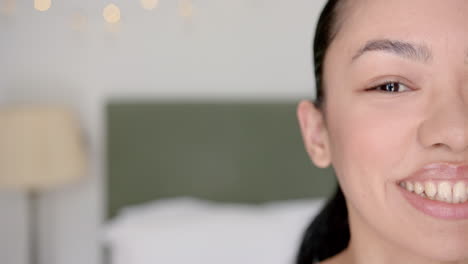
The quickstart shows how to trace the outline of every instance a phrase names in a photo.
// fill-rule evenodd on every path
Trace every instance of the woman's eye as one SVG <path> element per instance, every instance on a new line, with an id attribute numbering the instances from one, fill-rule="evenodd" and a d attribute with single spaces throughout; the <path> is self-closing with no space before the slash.
<path id="1" fill-rule="evenodd" d="M 375 86 L 367 90 L 374 90 L 386 92 L 391 93 L 397 93 L 406 91 L 410 91 L 412 89 L 410 89 L 405 85 L 401 83 L 397 82 L 386 82 L 386 83 Z"/>

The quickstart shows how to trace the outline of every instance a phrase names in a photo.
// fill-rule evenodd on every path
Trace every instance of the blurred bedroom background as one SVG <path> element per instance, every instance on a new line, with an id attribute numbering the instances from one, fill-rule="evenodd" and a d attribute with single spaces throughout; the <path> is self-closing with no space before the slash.
<path id="1" fill-rule="evenodd" d="M 315 95 L 312 59 L 312 41 L 316 20 L 325 0 L 72 0 L 0 0 L 0 167 L 0 244 L 0 264 L 108 264 L 187 263 L 182 257 L 188 257 L 192 263 L 217 263 L 224 258 L 235 263 L 291 263 L 301 233 L 335 185 L 330 171 L 314 168 L 304 151 L 295 119 L 295 106 L 300 99 L 313 99 Z"/>

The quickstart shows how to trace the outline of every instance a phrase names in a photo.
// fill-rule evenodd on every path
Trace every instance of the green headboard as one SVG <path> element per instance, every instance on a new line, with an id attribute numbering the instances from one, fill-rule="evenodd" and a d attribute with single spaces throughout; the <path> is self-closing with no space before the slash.
<path id="1" fill-rule="evenodd" d="M 275 200 L 296 199 L 328 196 L 333 190 L 336 182 L 331 169 L 319 169 L 313 166 L 305 152 L 296 118 L 296 103 L 198 103 L 128 102 L 113 100 L 108 103 L 106 108 L 107 128 L 107 190 L 108 216 L 112 217 L 123 207 L 150 201 L 155 199 L 182 196 L 190 196 L 217 201 L 243 203 L 258 203 Z"/>

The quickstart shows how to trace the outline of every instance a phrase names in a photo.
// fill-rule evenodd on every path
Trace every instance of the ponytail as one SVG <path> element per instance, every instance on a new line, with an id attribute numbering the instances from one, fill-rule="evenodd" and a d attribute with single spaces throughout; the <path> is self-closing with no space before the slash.
<path id="1" fill-rule="evenodd" d="M 346 205 L 345 198 L 339 184 L 333 196 L 326 204 L 319 214 L 312 222 L 305 232 L 299 251 L 296 262 L 296 264 L 310 264 L 327 259 L 337 254 L 345 249 L 348 245 L 350 239 L 350 235 L 348 219 L 348 213 Z"/>

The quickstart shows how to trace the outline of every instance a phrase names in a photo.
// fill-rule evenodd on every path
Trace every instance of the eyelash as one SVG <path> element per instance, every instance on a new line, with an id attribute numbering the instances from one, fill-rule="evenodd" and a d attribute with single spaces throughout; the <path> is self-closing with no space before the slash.
<path id="1" fill-rule="evenodd" d="M 386 81 L 382 83 L 374 86 L 370 88 L 366 89 L 366 91 L 375 91 L 385 93 L 404 93 L 402 92 L 393 92 L 384 90 L 380 90 L 378 89 L 383 87 L 384 89 L 389 85 L 393 84 L 395 88 L 398 84 L 398 88 L 396 89 L 401 89 L 401 87 L 405 87 L 409 90 L 411 90 L 408 86 L 400 82 L 396 81 Z"/>

